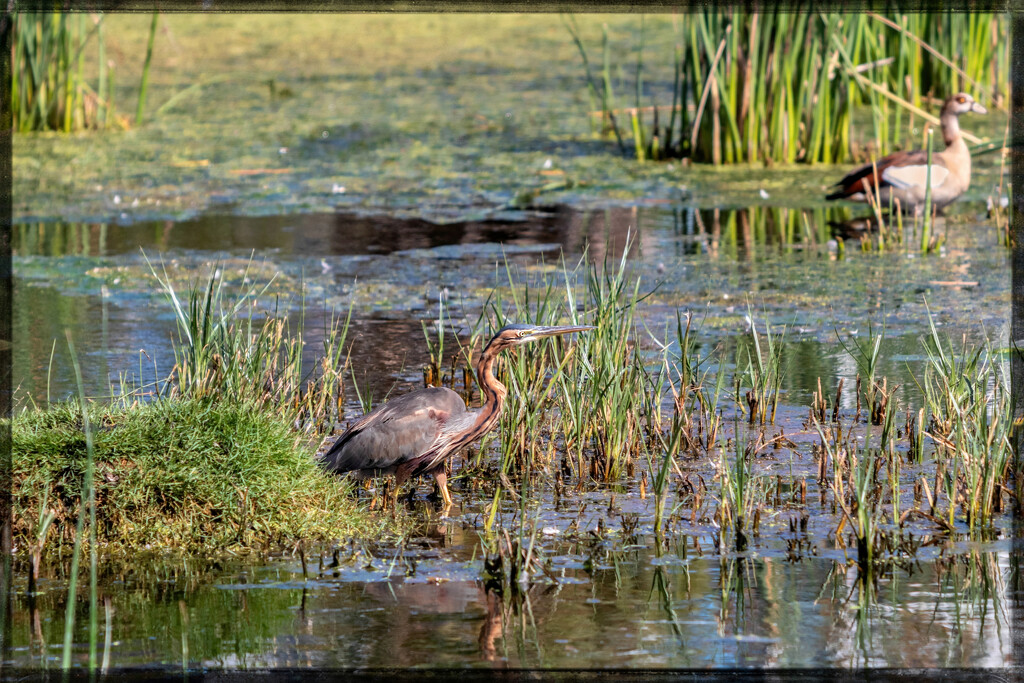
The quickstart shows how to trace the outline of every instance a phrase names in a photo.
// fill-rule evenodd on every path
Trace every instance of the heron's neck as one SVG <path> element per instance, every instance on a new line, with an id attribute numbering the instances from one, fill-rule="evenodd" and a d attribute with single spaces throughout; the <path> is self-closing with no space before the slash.
<path id="1" fill-rule="evenodd" d="M 478 423 L 489 428 L 497 421 L 505 398 L 507 394 L 507 388 L 493 375 L 493 367 L 498 355 L 494 350 L 485 348 L 478 366 L 478 380 L 484 399 L 484 404 L 481 408 Z"/>
<path id="2" fill-rule="evenodd" d="M 440 452 L 442 456 L 456 451 L 470 444 L 492 429 L 498 421 L 504 398 L 507 394 L 507 388 L 493 376 L 493 365 L 499 351 L 489 346 L 483 350 L 477 367 L 478 379 L 485 401 L 481 408 L 472 412 L 473 421 L 469 428 L 450 435 L 450 439 Z M 429 467 L 434 467 L 439 460 L 433 460 Z"/>

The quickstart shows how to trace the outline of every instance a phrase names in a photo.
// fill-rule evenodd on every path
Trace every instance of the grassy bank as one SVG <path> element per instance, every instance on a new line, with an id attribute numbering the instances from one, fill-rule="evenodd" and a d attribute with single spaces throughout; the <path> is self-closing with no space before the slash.
<path id="1" fill-rule="evenodd" d="M 368 533 L 373 523 L 338 478 L 326 475 L 313 465 L 310 447 L 295 435 L 286 420 L 244 405 L 189 399 L 184 399 L 127 406 L 90 406 L 95 453 L 98 545 L 114 550 L 153 547 L 214 550 L 236 547 L 288 547 L 302 541 L 314 543 Z M 80 408 L 74 402 L 19 414 L 13 421 L 13 450 L 15 535 L 19 545 L 37 543 L 64 548 L 74 543 L 74 530 L 86 465 L 86 444 Z M 54 518 L 44 534 L 39 520 L 49 511 Z"/>

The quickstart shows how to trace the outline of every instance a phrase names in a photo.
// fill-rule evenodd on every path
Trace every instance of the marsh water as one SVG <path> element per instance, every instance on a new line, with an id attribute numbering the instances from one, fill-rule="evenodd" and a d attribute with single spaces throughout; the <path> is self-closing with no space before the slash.
<path id="1" fill-rule="evenodd" d="M 408 503 L 422 527 L 398 543 L 345 545 L 308 554 L 209 561 L 152 557 L 102 576 L 99 656 L 110 665 L 203 668 L 456 666 L 545 667 L 1004 666 L 1011 663 L 1009 578 L 1016 572 L 1008 519 L 982 540 L 919 528 L 914 557 L 864 578 L 829 531 L 836 518 L 817 514 L 815 489 L 797 505 L 796 482 L 813 471 L 806 449 L 792 448 L 757 459 L 760 473 L 788 482 L 759 533 L 743 553 L 726 547 L 714 522 L 675 517 L 669 535 L 653 534 L 654 499 L 626 486 L 585 486 L 556 496 L 540 484 L 525 503 L 504 501 L 496 523 L 546 563 L 523 582 L 502 586 L 486 574 L 481 536 L 491 498 L 457 478 L 454 484 L 455 507 L 444 517 L 427 500 L 423 483 Z M 217 266 L 237 279 L 273 280 L 285 295 L 302 291 L 310 360 L 333 312 L 352 310 L 352 374 L 378 397 L 422 386 L 426 339 L 443 300 L 448 335 L 466 335 L 484 309 L 490 290 L 508 285 L 508 267 L 523 277 L 557 276 L 564 262 L 618 260 L 625 248 L 627 266 L 646 294 L 640 314 L 652 339 L 663 338 L 680 310 L 693 312 L 701 348 L 735 345 L 748 328 L 747 315 L 783 334 L 785 378 L 777 425 L 801 446 L 812 440 L 803 423 L 818 380 L 831 395 L 841 378 L 851 387 L 858 369 L 847 348 L 885 326 L 880 373 L 900 385 L 900 399 L 918 406 L 929 310 L 942 334 L 1005 346 L 1009 305 L 1009 255 L 991 224 L 969 209 L 954 212 L 941 224 L 947 240 L 940 254 L 920 255 L 911 247 L 864 253 L 853 238 L 840 253 L 825 211 L 758 207 L 739 210 L 703 210 L 669 204 L 585 210 L 551 207 L 447 224 L 347 213 L 252 217 L 209 215 L 177 223 L 106 224 L 22 223 L 13 232 L 16 274 L 15 379 L 21 404 L 42 404 L 74 393 L 64 334 L 69 329 L 83 358 L 87 394 L 103 397 L 120 373 L 144 383 L 165 375 L 173 364 L 174 319 L 157 289 L 149 266 L 188 278 Z M 18 587 L 10 665 L 45 668 L 59 664 L 67 584 L 58 574 L 44 577 L 35 596 Z M 80 602 L 75 658 L 88 663 L 87 602 Z M 842 409 L 855 407 L 849 391 Z"/>
<path id="2" fill-rule="evenodd" d="M 298 559 L 286 558 L 257 564 L 223 561 L 214 565 L 186 561 L 167 569 L 156 563 L 104 579 L 102 621 L 113 635 L 98 654 L 114 667 L 135 665 L 198 668 L 320 667 L 327 668 L 460 667 L 592 668 L 821 667 L 833 666 L 1001 667 L 1011 663 L 1009 609 L 1001 577 L 1011 572 L 1009 547 L 961 548 L 958 558 L 923 557 L 912 570 L 898 570 L 878 579 L 868 596 L 858 585 L 857 570 L 839 559 L 810 556 L 796 561 L 764 547 L 740 557 L 719 556 L 704 537 L 683 537 L 666 549 L 635 538 L 560 540 L 545 535 L 535 549 L 550 553 L 553 579 L 538 579 L 511 598 L 489 592 L 480 576 L 478 538 L 461 519 L 431 525 L 406 547 L 386 549 L 342 547 L 337 565 L 312 559 L 306 576 Z M 33 600 L 20 595 L 16 600 L 14 664 L 51 668 L 59 662 L 64 593 L 61 582 L 46 582 Z M 76 646 L 76 664 L 88 661 L 88 640 Z"/>
<path id="3" fill-rule="evenodd" d="M 631 278 L 638 278 L 644 299 L 641 312 L 653 339 L 663 340 L 678 311 L 692 313 L 699 340 L 708 348 L 748 333 L 747 315 L 783 334 L 787 359 L 785 389 L 793 405 L 807 405 L 819 377 L 826 389 L 857 372 L 843 344 L 884 330 L 881 372 L 911 393 L 924 356 L 920 340 L 928 330 L 928 314 L 950 339 L 990 340 L 998 349 L 1008 336 L 1009 256 L 992 225 L 960 213 L 940 223 L 948 239 L 940 255 L 922 256 L 910 247 L 862 255 L 858 240 L 849 240 L 841 258 L 825 212 L 765 207 L 736 210 L 700 210 L 671 206 L 575 210 L 565 207 L 519 213 L 515 219 L 443 224 L 341 213 L 264 217 L 213 215 L 189 221 L 125 225 L 41 223 L 16 225 L 12 238 L 16 262 L 15 385 L 20 402 L 64 398 L 76 391 L 63 337 L 68 329 L 88 359 L 83 368 L 88 396 L 105 396 L 121 374 L 146 382 L 166 376 L 173 364 L 174 312 L 159 291 L 153 273 L 170 269 L 180 290 L 220 268 L 230 280 L 271 281 L 296 313 L 302 308 L 311 359 L 331 316 L 353 311 L 353 367 L 378 392 L 420 383 L 426 353 L 423 324 L 437 320 L 443 298 L 443 328 L 466 335 L 476 322 L 493 287 L 508 287 L 507 263 L 521 279 L 553 278 L 582 259 L 592 263 L 617 262 L 626 248 Z"/>

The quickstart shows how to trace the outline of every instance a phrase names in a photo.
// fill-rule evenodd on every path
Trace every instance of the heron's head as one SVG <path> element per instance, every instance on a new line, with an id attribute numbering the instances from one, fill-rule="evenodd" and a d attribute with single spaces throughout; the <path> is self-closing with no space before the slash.
<path id="1" fill-rule="evenodd" d="M 943 113 L 951 113 L 958 116 L 965 113 L 970 112 L 981 114 L 987 114 L 987 109 L 974 100 L 972 96 L 966 93 L 958 93 L 949 98 L 944 105 L 943 109 Z"/>
<path id="2" fill-rule="evenodd" d="M 493 346 L 495 351 L 531 342 L 547 337 L 566 334 L 594 329 L 593 326 L 578 325 L 560 326 L 543 326 L 524 324 L 514 324 L 503 327 L 499 330 L 487 345 L 489 347 Z"/>

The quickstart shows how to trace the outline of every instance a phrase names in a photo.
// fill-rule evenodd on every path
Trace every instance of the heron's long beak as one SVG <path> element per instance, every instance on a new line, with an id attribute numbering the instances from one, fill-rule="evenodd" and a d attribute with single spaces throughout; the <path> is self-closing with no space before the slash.
<path id="1" fill-rule="evenodd" d="M 987 109 L 976 101 L 971 104 L 971 111 L 980 114 L 987 114 Z"/>
<path id="2" fill-rule="evenodd" d="M 595 326 L 563 326 L 541 327 L 536 328 L 531 332 L 529 340 L 552 336 L 567 334 L 575 332 L 580 332 L 595 329 Z"/>

